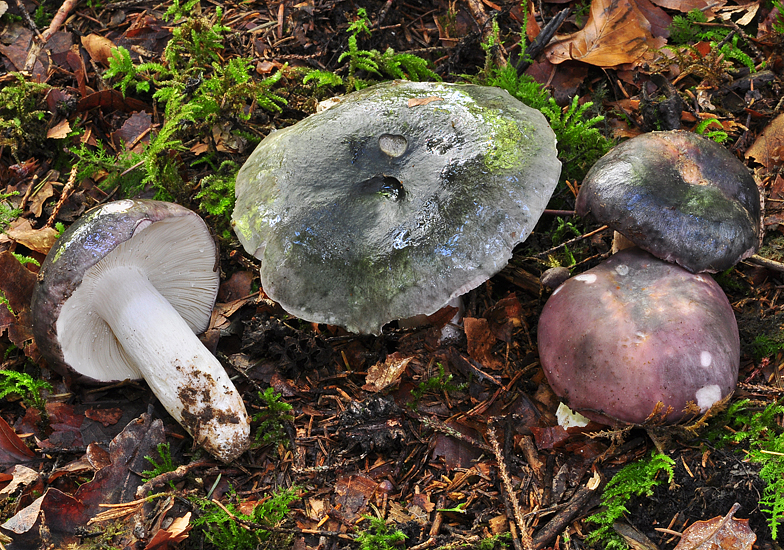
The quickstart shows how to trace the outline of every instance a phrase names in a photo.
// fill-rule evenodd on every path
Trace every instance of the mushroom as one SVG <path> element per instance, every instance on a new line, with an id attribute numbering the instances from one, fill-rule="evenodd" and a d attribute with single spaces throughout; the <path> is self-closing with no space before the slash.
<path id="1" fill-rule="evenodd" d="M 89 211 L 63 233 L 42 264 L 32 299 L 33 332 L 37 346 L 50 365 L 64 374 L 73 371 L 86 381 L 104 382 L 143 378 L 167 411 L 208 451 L 227 463 L 249 448 L 249 421 L 243 400 L 220 363 L 195 336 L 207 328 L 219 285 L 217 249 L 205 222 L 193 212 L 176 204 L 147 200 L 124 200 L 108 203 Z"/>
<path id="2" fill-rule="evenodd" d="M 343 101 L 290 127 L 270 134 L 257 148 L 237 174 L 234 228 L 245 249 L 260 259 L 263 291 L 290 313 L 305 320 L 343 326 L 352 332 L 380 334 L 383 325 L 393 320 L 432 314 L 450 301 L 481 284 L 505 266 L 514 246 L 526 239 L 544 209 L 558 181 L 560 170 L 553 133 L 543 116 L 497 88 L 468 85 L 392 81 L 344 96 Z"/>
<path id="3" fill-rule="evenodd" d="M 736 384 L 740 359 L 739 335 L 733 311 L 721 288 L 709 275 L 692 273 L 673 264 L 665 262 L 638 248 L 628 248 L 616 254 L 598 266 L 568 280 L 552 293 L 541 314 L 538 327 L 538 344 L 541 364 L 552 389 L 572 409 L 596 421 L 612 424 L 642 424 L 662 403 L 665 422 L 676 422 L 698 412 L 705 412 L 715 403 L 731 394 Z"/>
<path id="4" fill-rule="evenodd" d="M 582 216 L 590 215 L 600 222 L 608 225 L 638 246 L 667 261 L 674 262 L 693 272 L 721 271 L 754 254 L 759 245 L 760 233 L 760 195 L 753 176 L 743 164 L 723 147 L 711 140 L 687 131 L 648 132 L 622 143 L 596 162 L 586 176 L 577 198 L 577 212 Z"/>

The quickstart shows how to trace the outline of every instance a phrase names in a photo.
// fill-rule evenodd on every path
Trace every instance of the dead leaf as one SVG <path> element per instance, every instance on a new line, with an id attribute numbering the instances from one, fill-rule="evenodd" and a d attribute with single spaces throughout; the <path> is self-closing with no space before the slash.
<path id="1" fill-rule="evenodd" d="M 63 120 L 53 127 L 48 130 L 46 137 L 52 139 L 64 139 L 67 137 L 71 130 L 70 124 L 67 119 L 63 119 Z"/>
<path id="2" fill-rule="evenodd" d="M 774 166 L 782 164 L 782 158 L 784 155 L 784 114 L 781 114 L 768 124 L 761 134 L 747 151 L 745 155 L 746 159 L 752 158 L 769 170 Z"/>
<path id="3" fill-rule="evenodd" d="M 112 463 L 95 473 L 93 480 L 80 486 L 74 495 L 86 505 L 90 516 L 94 516 L 100 511 L 99 504 L 115 504 L 135 500 L 136 488 L 142 484 L 141 476 L 137 473 L 146 470 L 150 463 L 143 458 L 147 456 L 156 456 L 157 444 L 165 442 L 163 423 L 160 419 L 154 420 L 146 413 L 133 420 L 111 441 L 109 448 Z"/>
<path id="4" fill-rule="evenodd" d="M 413 98 L 409 99 L 407 104 L 408 108 L 417 106 L 426 105 L 434 101 L 443 101 L 443 98 L 438 97 L 434 96 L 428 96 L 430 97 L 418 98 Z"/>
<path id="5" fill-rule="evenodd" d="M 85 416 L 90 419 L 101 423 L 105 427 L 116 424 L 122 417 L 123 413 L 122 409 L 118 408 L 108 408 L 104 409 L 89 409 L 84 412 Z"/>
<path id="6" fill-rule="evenodd" d="M 176 518 L 167 528 L 158 530 L 153 537 L 145 547 L 145 550 L 164 550 L 170 547 L 170 545 L 176 544 L 182 541 L 188 537 L 188 533 L 192 527 L 189 523 L 191 512 L 187 512 L 183 517 Z"/>
<path id="7" fill-rule="evenodd" d="M 0 491 L 0 498 L 5 498 L 13 495 L 18 488 L 26 486 L 36 482 L 39 477 L 39 473 L 32 469 L 22 465 L 16 465 L 11 472 L 12 478 L 9 484 Z"/>
<path id="8" fill-rule="evenodd" d="M 686 13 L 694 9 L 705 10 L 710 5 L 712 10 L 727 3 L 726 0 L 720 0 L 716 1 L 712 0 L 650 0 L 655 4 L 666 9 L 676 10 L 681 12 Z"/>
<path id="9" fill-rule="evenodd" d="M 334 490 L 335 494 L 334 503 L 336 509 L 339 509 L 342 516 L 352 522 L 359 520 L 360 516 L 367 510 L 367 504 L 375 491 L 379 484 L 372 479 L 364 475 L 358 474 L 338 479 Z"/>
<path id="10" fill-rule="evenodd" d="M 79 100 L 76 108 L 76 112 L 84 112 L 98 107 L 110 110 L 118 110 L 129 113 L 136 111 L 141 111 L 152 112 L 152 108 L 143 102 L 130 97 L 124 97 L 119 90 L 111 89 L 92 93 Z"/>
<path id="11" fill-rule="evenodd" d="M 5 233 L 14 241 L 34 251 L 46 255 L 57 238 L 58 234 L 57 230 L 52 227 L 46 227 L 39 229 L 34 229 L 30 221 L 25 218 L 18 218 L 9 227 Z"/>
<path id="12" fill-rule="evenodd" d="M 546 49 L 545 54 L 549 61 L 556 64 L 572 59 L 600 67 L 612 67 L 636 62 L 651 56 L 654 50 L 667 44 L 665 38 L 654 38 L 651 32 L 651 25 L 637 5 L 635 0 L 592 0 L 588 21 L 583 29 L 559 39 Z"/>
<path id="13" fill-rule="evenodd" d="M 387 356 L 384 362 L 379 362 L 369 368 L 366 378 L 366 384 L 362 387 L 367 391 L 378 392 L 396 382 L 414 357 L 403 357 L 400 353 L 396 352 Z"/>
<path id="14" fill-rule="evenodd" d="M 120 128 L 112 134 L 112 138 L 116 146 L 121 146 L 128 150 L 138 153 L 142 153 L 143 145 L 150 142 L 150 132 L 152 125 L 152 119 L 149 113 L 142 111 L 132 114 L 123 124 Z"/>
<path id="15" fill-rule="evenodd" d="M 492 349 L 496 342 L 496 338 L 490 329 L 488 320 L 484 318 L 474 318 L 466 317 L 464 320 L 464 327 L 467 340 L 468 355 L 486 367 L 493 368 L 499 368 L 503 365 L 498 359 L 493 356 Z"/>
<path id="16" fill-rule="evenodd" d="M 30 200 L 28 208 L 36 217 L 41 217 L 43 210 L 43 206 L 46 201 L 47 200 L 54 195 L 54 190 L 51 179 L 47 179 L 42 188 L 34 193 Z M 59 175 L 56 171 L 55 173 Z"/>
<path id="17" fill-rule="evenodd" d="M 109 58 L 112 57 L 111 51 L 115 46 L 111 40 L 102 36 L 94 34 L 90 34 L 81 38 L 82 45 L 92 58 L 92 59 L 106 67 L 109 67 Z"/>
<path id="18" fill-rule="evenodd" d="M 85 507 L 76 499 L 54 488 L 49 487 L 45 493 L 31 504 L 24 508 L 3 524 L 2 528 L 17 534 L 22 534 L 32 530 L 41 518 L 45 518 L 47 529 L 53 533 L 74 533 L 76 529 L 81 528 L 90 519 L 85 513 Z"/>
<path id="19" fill-rule="evenodd" d="M 733 517 L 741 505 L 736 502 L 726 516 L 714 518 L 710 520 L 695 522 L 685 530 L 674 550 L 751 550 L 757 536 L 748 526 L 749 519 L 738 520 Z"/>

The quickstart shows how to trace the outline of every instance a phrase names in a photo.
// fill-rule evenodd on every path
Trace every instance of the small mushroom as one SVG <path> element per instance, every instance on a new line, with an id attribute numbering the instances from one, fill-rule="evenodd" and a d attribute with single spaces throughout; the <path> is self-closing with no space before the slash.
<path id="1" fill-rule="evenodd" d="M 577 212 L 582 216 L 590 215 L 600 222 L 608 225 L 638 246 L 667 261 L 674 262 L 693 272 L 721 271 L 754 254 L 759 245 L 760 229 L 760 196 L 754 178 L 746 167 L 725 148 L 711 140 L 687 131 L 648 132 L 620 144 L 599 160 L 587 174 L 577 198 Z"/>
<path id="2" fill-rule="evenodd" d="M 480 86 L 396 81 L 375 86 L 346 96 L 339 103 L 288 128 L 270 134 L 256 149 L 237 175 L 234 228 L 245 249 L 261 260 L 261 282 L 266 293 L 290 313 L 306 320 L 343 326 L 353 332 L 379 334 L 384 323 L 435 312 L 450 301 L 481 284 L 505 266 L 515 245 L 527 238 L 548 202 L 560 174 L 554 134 L 543 116 L 499 89 Z"/>
<path id="3" fill-rule="evenodd" d="M 63 233 L 42 264 L 32 301 L 33 332 L 37 346 L 50 365 L 64 373 L 75 372 L 88 381 L 105 382 L 144 378 L 165 409 L 209 452 L 227 463 L 249 447 L 249 421 L 243 400 L 218 360 L 209 352 L 195 335 L 206 330 L 219 285 L 217 249 L 208 229 L 200 216 L 177 204 L 146 200 L 124 200 L 109 203 L 89 211 Z"/>
<path id="4" fill-rule="evenodd" d="M 675 265 L 663 261 L 638 248 L 629 248 L 620 252 L 596 267 L 569 279 L 550 296 L 539 319 L 538 344 L 541 364 L 553 390 L 569 407 L 594 420 L 605 423 L 642 424 L 660 403 L 664 406 L 666 422 L 676 422 L 693 413 L 706 411 L 715 403 L 732 393 L 736 384 L 740 359 L 739 335 L 733 311 L 721 288 L 709 275 L 691 273 Z"/>

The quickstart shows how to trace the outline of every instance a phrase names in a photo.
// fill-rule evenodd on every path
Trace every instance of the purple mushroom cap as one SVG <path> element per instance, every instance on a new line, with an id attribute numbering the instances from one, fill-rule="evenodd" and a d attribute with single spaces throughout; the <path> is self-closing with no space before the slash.
<path id="1" fill-rule="evenodd" d="M 698 411 L 704 412 L 735 389 L 739 367 L 740 347 L 737 325 L 732 308 L 720 287 L 709 275 L 691 273 L 637 248 L 630 248 L 620 252 L 598 266 L 568 280 L 551 295 L 540 317 L 538 331 L 538 342 L 541 364 L 552 389 L 571 408 L 594 420 L 611 424 L 642 424 L 661 402 L 667 412 L 665 422 L 674 423 Z"/>
<path id="2" fill-rule="evenodd" d="M 760 225 L 760 195 L 754 179 L 748 169 L 725 148 L 711 140 L 687 131 L 668 131 L 642 134 L 619 145 L 598 161 L 587 174 L 577 198 L 577 212 L 582 216 L 590 215 L 613 228 L 638 246 L 667 261 L 674 262 L 693 272 L 714 272 L 724 270 L 755 253 L 759 245 Z"/>

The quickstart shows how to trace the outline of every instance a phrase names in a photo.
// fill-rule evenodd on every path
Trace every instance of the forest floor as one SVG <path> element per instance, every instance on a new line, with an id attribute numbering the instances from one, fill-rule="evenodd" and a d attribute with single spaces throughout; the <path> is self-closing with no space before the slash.
<path id="1" fill-rule="evenodd" d="M 784 512 L 782 414 L 784 339 L 781 335 L 784 243 L 783 116 L 784 12 L 767 0 L 562 0 L 521 3 L 504 0 L 332 0 L 160 3 L 135 0 L 66 2 L 0 1 L 0 231 L 0 349 L 4 374 L 0 388 L 0 548 L 263 548 L 387 550 L 393 548 L 575 548 L 629 545 L 645 550 L 704 547 L 682 535 L 696 522 L 727 517 L 736 502 L 748 525 L 726 520 L 701 542 L 724 538 L 724 548 L 751 548 L 745 530 L 756 534 L 755 548 L 781 548 L 775 529 Z M 259 262 L 244 251 L 230 229 L 234 174 L 264 135 L 308 117 L 328 97 L 396 76 L 393 69 L 368 70 L 367 59 L 382 63 L 384 53 L 408 53 L 430 62 L 425 79 L 507 85 L 534 98 L 541 84 L 556 101 L 544 105 L 563 122 L 562 179 L 544 216 L 504 270 L 465 296 L 465 327 L 454 340 L 439 341 L 441 317 L 418 329 L 385 328 L 381 336 L 356 335 L 334 326 L 301 322 L 288 315 L 259 289 Z M 771 263 L 745 261 L 716 275 L 737 317 L 742 347 L 738 388 L 725 407 L 688 426 L 612 429 L 599 425 L 565 431 L 554 416 L 558 403 L 541 369 L 536 343 L 538 318 L 551 291 L 539 282 L 546 269 L 563 265 L 576 275 L 608 257 L 613 232 L 571 214 L 580 182 L 594 161 L 616 143 L 648 131 L 678 128 L 714 137 L 752 170 L 765 200 L 763 256 Z M 209 329 L 201 338 L 227 368 L 253 417 L 254 447 L 227 465 L 199 450 L 142 382 L 87 386 L 52 371 L 32 340 L 30 301 L 39 265 L 61 231 L 98 203 L 128 197 L 167 198 L 201 213 L 220 243 L 221 287 Z M 585 520 L 600 511 L 605 487 L 617 472 L 633 464 L 642 465 L 614 503 L 627 509 L 605 523 Z M 521 50 L 567 7 L 556 35 L 520 66 Z M 314 68 L 340 77 L 323 86 L 302 77 Z"/>

